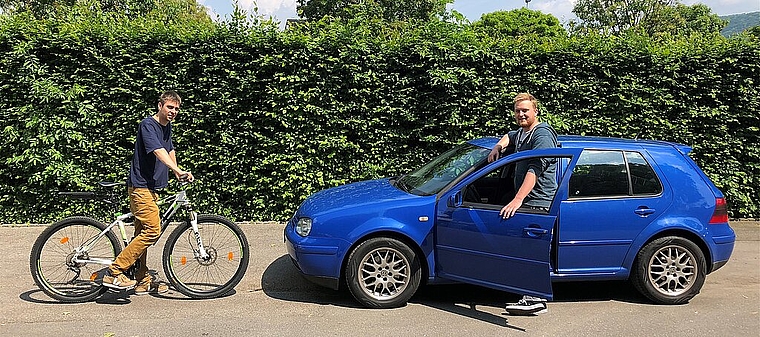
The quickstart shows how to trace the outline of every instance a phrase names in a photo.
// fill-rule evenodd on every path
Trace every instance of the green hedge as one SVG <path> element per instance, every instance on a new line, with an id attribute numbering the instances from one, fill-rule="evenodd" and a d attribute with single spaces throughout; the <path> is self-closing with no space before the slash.
<path id="1" fill-rule="evenodd" d="M 464 139 L 500 134 L 514 127 L 508 103 L 516 92 L 531 91 L 542 101 L 548 119 L 561 133 L 657 139 L 680 142 L 694 147 L 692 156 L 727 196 L 732 217 L 760 217 L 760 102 L 760 43 L 748 38 L 678 41 L 666 44 L 637 39 L 595 38 L 492 40 L 477 35 L 465 26 L 438 22 L 420 26 L 341 23 L 322 24 L 283 32 L 259 24 L 248 27 L 225 23 L 212 27 L 174 27 L 157 23 L 90 21 L 68 24 L 34 21 L 18 16 L 1 16 L 0 21 L 0 119 L 3 143 L 0 153 L 0 223 L 47 223 L 69 214 L 94 212 L 95 206 L 54 197 L 57 190 L 88 190 L 96 181 L 125 179 L 138 121 L 155 112 L 157 96 L 165 89 L 176 89 L 183 97 L 182 110 L 173 129 L 180 164 L 200 178 L 190 194 L 201 211 L 226 215 L 236 220 L 286 220 L 308 194 L 336 185 L 406 172 Z"/>

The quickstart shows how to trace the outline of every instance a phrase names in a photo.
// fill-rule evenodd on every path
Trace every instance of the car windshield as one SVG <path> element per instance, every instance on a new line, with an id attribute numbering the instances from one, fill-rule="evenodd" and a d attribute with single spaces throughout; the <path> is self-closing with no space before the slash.
<path id="1" fill-rule="evenodd" d="M 416 170 L 403 176 L 396 181 L 395 186 L 410 193 L 418 195 L 432 195 L 437 193 L 447 185 L 472 168 L 482 163 L 487 157 L 490 150 L 467 143 L 463 143 L 439 156 Z"/>

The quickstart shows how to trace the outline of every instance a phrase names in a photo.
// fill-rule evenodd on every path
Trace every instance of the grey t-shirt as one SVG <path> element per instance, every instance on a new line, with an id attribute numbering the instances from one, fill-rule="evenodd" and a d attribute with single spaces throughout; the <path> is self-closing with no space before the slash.
<path id="1" fill-rule="evenodd" d="M 519 189 L 523 182 L 527 173 L 532 172 L 536 175 L 537 179 L 535 186 L 523 201 L 523 205 L 531 207 L 550 207 L 552 201 L 557 188 L 556 177 L 556 159 L 545 157 L 518 161 L 516 164 L 514 180 L 515 188 Z M 556 133 L 551 126 L 543 122 L 534 127 L 530 132 L 526 133 L 521 128 L 508 133 L 511 144 L 515 144 L 515 152 L 535 149 L 550 148 L 555 148 L 558 146 Z"/>

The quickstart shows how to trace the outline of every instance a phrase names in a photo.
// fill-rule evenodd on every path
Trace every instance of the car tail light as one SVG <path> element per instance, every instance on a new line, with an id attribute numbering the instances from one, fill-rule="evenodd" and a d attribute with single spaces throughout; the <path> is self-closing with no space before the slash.
<path id="1" fill-rule="evenodd" d="M 713 214 L 708 224 L 713 224 L 728 223 L 728 216 L 726 203 L 724 198 L 716 198 L 716 206 Z"/>

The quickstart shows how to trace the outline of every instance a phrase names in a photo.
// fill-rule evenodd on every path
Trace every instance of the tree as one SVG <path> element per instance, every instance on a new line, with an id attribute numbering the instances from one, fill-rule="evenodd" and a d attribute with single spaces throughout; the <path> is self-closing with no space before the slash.
<path id="1" fill-rule="evenodd" d="M 687 36 L 696 34 L 703 35 L 719 34 L 728 23 L 727 21 L 720 18 L 717 14 L 713 14 L 710 8 L 703 4 L 698 4 L 691 6 L 687 6 L 680 3 L 673 7 L 667 7 L 656 13 L 647 22 L 642 22 L 641 27 L 644 32 L 651 36 L 664 35 L 676 35 Z"/>
<path id="2" fill-rule="evenodd" d="M 78 0 L 0 0 L 0 9 L 2 9 L 2 13 L 7 14 L 26 12 L 32 13 L 37 19 L 42 18 L 49 17 L 55 13 L 61 8 L 68 8 L 74 6 Z"/>
<path id="3" fill-rule="evenodd" d="M 760 25 L 749 28 L 749 29 L 746 30 L 747 34 L 751 35 L 758 39 L 760 39 Z"/>
<path id="4" fill-rule="evenodd" d="M 482 15 L 480 19 L 472 24 L 473 28 L 477 31 L 493 37 L 514 37 L 528 35 L 532 35 L 554 37 L 565 35 L 566 31 L 555 16 L 526 8 L 521 8 L 516 10 L 506 11 L 498 11 Z"/>
<path id="5" fill-rule="evenodd" d="M 703 35 L 710 35 L 719 34 L 728 22 L 715 15 L 707 5 L 699 4 L 688 6 L 678 3 L 673 0 L 579 0 L 572 11 L 583 21 L 579 23 L 572 23 L 571 29 L 575 32 L 595 32 L 603 34 L 620 35 L 624 33 L 631 32 L 647 35 L 653 37 Z"/>
<path id="6" fill-rule="evenodd" d="M 402 1 L 396 0 L 297 0 L 297 10 L 300 17 L 313 20 L 319 20 L 326 16 L 330 16 L 336 18 L 350 19 L 362 13 L 389 21 L 428 20 L 432 18 L 445 13 L 447 4 L 453 2 L 453 0 L 406 0 Z"/>
<path id="7" fill-rule="evenodd" d="M 164 21 L 173 22 L 188 20 L 197 21 L 211 21 L 204 7 L 199 5 L 196 0 L 0 0 L 0 7 L 3 13 L 10 14 L 28 12 L 38 19 L 47 19 L 59 15 L 69 13 L 76 8 L 85 9 L 94 13 L 110 13 L 134 19 L 134 18 L 150 16 Z"/>
<path id="8" fill-rule="evenodd" d="M 165 22 L 184 22 L 207 23 L 211 23 L 212 21 L 205 7 L 201 5 L 195 0 L 130 0 L 137 2 L 141 1 L 143 2 L 147 1 L 156 4 L 147 14 Z"/>
<path id="9" fill-rule="evenodd" d="M 622 33 L 638 27 L 643 22 L 650 22 L 654 16 L 665 8 L 673 6 L 676 0 L 578 0 L 574 7 L 573 12 L 582 21 L 579 23 L 572 22 L 573 30 L 586 31 L 592 31 L 607 35 L 618 35 Z"/>

